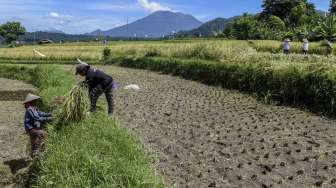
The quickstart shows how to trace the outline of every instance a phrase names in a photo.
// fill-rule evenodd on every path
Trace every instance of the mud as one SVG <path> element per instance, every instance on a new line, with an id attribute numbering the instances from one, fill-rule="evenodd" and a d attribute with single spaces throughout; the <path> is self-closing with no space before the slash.
<path id="1" fill-rule="evenodd" d="M 22 186 L 24 179 L 24 171 L 27 171 L 27 167 L 29 164 L 29 158 L 27 146 L 28 146 L 28 138 L 24 131 L 23 124 L 24 109 L 22 103 L 26 94 L 29 92 L 33 92 L 36 90 L 31 86 L 22 82 L 5 79 L 0 78 L 0 86 L 1 84 L 0 93 L 0 187 L 18 187 Z"/>
<path id="2" fill-rule="evenodd" d="M 98 67 L 113 75 L 121 87 L 130 84 L 138 84 L 142 89 L 137 92 L 124 90 L 120 88 L 116 91 L 116 115 L 122 122 L 126 126 L 140 138 L 147 148 L 158 156 L 159 160 L 154 164 L 163 175 L 169 187 L 249 187 L 296 187 L 336 187 L 336 121 L 296 109 L 288 107 L 265 105 L 250 96 L 237 92 L 216 87 L 212 87 L 191 81 L 141 70 L 135 70 L 110 66 L 111 67 Z"/>

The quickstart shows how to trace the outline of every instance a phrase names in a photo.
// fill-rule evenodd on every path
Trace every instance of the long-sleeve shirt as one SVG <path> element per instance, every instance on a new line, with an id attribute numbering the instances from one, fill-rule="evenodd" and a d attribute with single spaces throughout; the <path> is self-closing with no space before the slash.
<path id="1" fill-rule="evenodd" d="M 39 129 L 43 128 L 41 126 L 42 124 L 47 122 L 47 121 L 51 120 L 51 116 L 53 116 L 49 113 L 47 113 L 40 111 L 39 112 L 36 108 L 32 107 L 27 107 L 26 110 L 24 120 L 24 126 L 26 131 L 28 132 L 32 129 Z"/>
<path id="2" fill-rule="evenodd" d="M 284 50 L 290 50 L 290 43 L 288 42 L 284 42 L 283 47 Z"/>
<path id="3" fill-rule="evenodd" d="M 99 85 L 102 85 L 103 88 L 105 88 L 110 85 L 113 81 L 113 78 L 102 71 L 98 70 L 99 69 L 94 69 L 90 68 L 87 72 L 86 76 L 86 80 L 84 81 L 88 84 L 89 88 L 89 92 L 90 91 L 94 88 Z"/>
<path id="4" fill-rule="evenodd" d="M 303 50 L 308 51 L 309 49 L 309 43 L 303 43 Z"/>

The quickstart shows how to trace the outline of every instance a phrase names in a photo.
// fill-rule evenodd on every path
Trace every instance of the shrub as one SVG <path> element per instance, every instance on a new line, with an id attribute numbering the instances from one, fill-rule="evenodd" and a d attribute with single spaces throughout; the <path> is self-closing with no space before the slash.
<path id="1" fill-rule="evenodd" d="M 111 55 L 111 49 L 107 47 L 105 49 L 104 47 L 103 54 L 103 59 L 108 59 Z"/>
<path id="2" fill-rule="evenodd" d="M 150 48 L 149 46 L 148 50 L 147 48 L 144 54 L 145 57 L 153 57 L 160 56 L 160 51 L 156 48 L 151 46 Z"/>

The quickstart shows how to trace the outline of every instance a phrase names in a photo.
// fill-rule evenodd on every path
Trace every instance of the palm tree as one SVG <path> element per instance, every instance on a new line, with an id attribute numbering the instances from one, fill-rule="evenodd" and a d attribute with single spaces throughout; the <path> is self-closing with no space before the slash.
<path id="1" fill-rule="evenodd" d="M 319 22 L 318 28 L 317 29 L 317 33 L 318 37 L 329 40 L 334 40 L 336 37 L 336 16 L 332 15 L 330 15 L 326 17 L 326 18 Z"/>

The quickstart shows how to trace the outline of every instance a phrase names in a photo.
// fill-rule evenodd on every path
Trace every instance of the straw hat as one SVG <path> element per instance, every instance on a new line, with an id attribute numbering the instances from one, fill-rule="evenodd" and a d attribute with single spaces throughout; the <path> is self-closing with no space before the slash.
<path id="1" fill-rule="evenodd" d="M 24 105 L 25 104 L 29 102 L 31 102 L 37 100 L 41 98 L 40 96 L 34 95 L 30 93 L 26 96 L 24 103 L 23 101 Z"/>
<path id="2" fill-rule="evenodd" d="M 291 40 L 287 38 L 283 41 L 287 42 L 291 42 Z"/>

